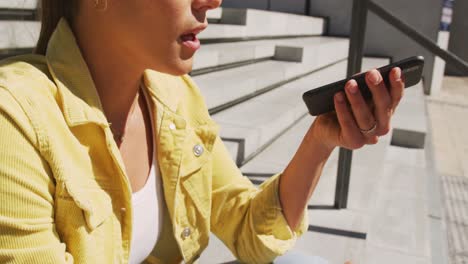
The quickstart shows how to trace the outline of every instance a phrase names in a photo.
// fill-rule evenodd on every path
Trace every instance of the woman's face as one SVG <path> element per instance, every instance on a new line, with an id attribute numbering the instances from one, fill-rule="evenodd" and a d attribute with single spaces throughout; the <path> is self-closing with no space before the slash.
<path id="1" fill-rule="evenodd" d="M 193 56 L 199 46 L 198 39 L 195 35 L 207 26 L 206 11 L 219 7 L 222 0 L 108 0 L 107 10 L 99 12 L 112 22 L 110 29 L 114 37 L 112 45 L 120 45 L 120 49 L 125 51 L 137 61 L 142 61 L 149 68 L 175 75 L 182 75 L 191 71 Z"/>

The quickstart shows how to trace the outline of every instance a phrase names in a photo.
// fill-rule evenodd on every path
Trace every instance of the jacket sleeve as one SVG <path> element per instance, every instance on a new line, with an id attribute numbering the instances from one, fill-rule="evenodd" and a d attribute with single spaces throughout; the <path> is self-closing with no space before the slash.
<path id="1" fill-rule="evenodd" d="M 295 230 L 291 230 L 282 212 L 278 190 L 281 173 L 274 176 L 265 182 L 257 189 L 248 178 L 244 177 L 239 169 L 233 161 L 221 139 L 217 137 L 212 151 L 213 165 L 213 181 L 211 227 L 214 234 L 218 236 L 237 258 L 243 262 L 250 263 L 268 263 L 278 256 L 283 254 L 294 245 L 296 238 L 307 230 L 307 212 L 305 207 L 300 226 Z"/>
<path id="2" fill-rule="evenodd" d="M 60 241 L 54 225 L 54 203 L 53 199 L 54 183 L 46 162 L 42 158 L 36 147 L 37 143 L 33 127 L 27 117 L 11 95 L 0 87 L 0 202 L 0 263 L 73 263 L 73 258 L 65 250 L 66 246 Z"/>

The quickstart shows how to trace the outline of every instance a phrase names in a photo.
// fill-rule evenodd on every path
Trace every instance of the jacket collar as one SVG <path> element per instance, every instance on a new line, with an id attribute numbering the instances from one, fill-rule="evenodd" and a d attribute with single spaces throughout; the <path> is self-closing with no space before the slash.
<path id="1" fill-rule="evenodd" d="M 162 104 L 166 106 L 172 112 L 176 113 L 179 104 L 182 98 L 184 97 L 186 89 L 186 84 L 183 78 L 179 76 L 175 76 L 155 71 L 156 70 L 146 69 L 143 74 L 144 87 L 147 88 L 151 96 L 155 98 Z"/>
<path id="2" fill-rule="evenodd" d="M 75 37 L 66 19 L 62 18 L 59 22 L 48 44 L 46 54 L 49 70 L 54 81 L 57 86 L 59 95 L 61 99 L 62 110 L 66 121 L 69 126 L 74 126 L 91 122 L 104 126 L 108 126 L 107 120 L 104 114 L 101 102 L 89 70 L 77 44 Z M 143 73 L 143 80 L 145 88 L 149 90 L 151 96 L 156 99 L 175 113 L 184 90 L 183 88 L 184 82 L 183 78 L 162 73 L 147 68 Z"/>

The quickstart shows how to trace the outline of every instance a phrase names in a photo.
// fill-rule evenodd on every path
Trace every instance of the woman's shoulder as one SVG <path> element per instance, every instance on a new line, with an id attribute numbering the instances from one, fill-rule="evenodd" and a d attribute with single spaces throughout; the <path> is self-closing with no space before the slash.
<path id="1" fill-rule="evenodd" d="M 5 59 L 0 61 L 0 89 L 7 92 L 13 96 L 17 101 L 21 101 L 25 100 L 38 102 L 43 101 L 47 102 L 46 98 L 52 99 L 55 98 L 56 91 L 56 87 L 50 75 L 47 62 L 44 56 L 35 54 L 26 54 Z M 9 99 L 7 98 L 0 97 L 0 105 L 2 105 L 2 101 Z"/>
<path id="2" fill-rule="evenodd" d="M 35 54 L 26 54 L 24 55 L 10 57 L 0 61 L 0 86 L 7 89 L 12 90 L 21 88 L 26 89 L 32 89 L 42 83 L 50 83 L 50 77 L 47 62 L 44 56 Z"/>
<path id="3" fill-rule="evenodd" d="M 28 54 L 8 58 L 0 61 L 0 113 L 7 116 L 10 120 L 14 121 L 15 125 L 25 131 L 29 131 L 34 134 L 33 123 L 36 116 L 44 110 L 43 107 L 51 104 L 55 99 L 56 87 L 50 79 L 47 63 L 44 57 L 40 55 Z"/>

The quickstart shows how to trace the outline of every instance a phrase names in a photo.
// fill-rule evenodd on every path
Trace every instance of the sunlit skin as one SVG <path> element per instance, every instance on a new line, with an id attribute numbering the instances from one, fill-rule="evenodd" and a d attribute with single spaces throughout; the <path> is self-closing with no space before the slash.
<path id="1" fill-rule="evenodd" d="M 80 8 L 73 24 L 73 28 L 96 85 L 106 116 L 117 130 L 127 130 L 125 140 L 120 147 L 133 190 L 137 190 L 144 185 L 149 171 L 152 145 L 149 124 L 148 111 L 144 105 L 143 100 L 139 100 L 134 111 L 129 111 L 137 93 L 142 72 L 148 68 L 175 75 L 181 75 L 191 71 L 194 52 L 181 44 L 180 35 L 190 29 L 207 26 L 206 11 L 218 7 L 222 0 L 140 0 L 136 1 L 108 0 L 107 10 L 97 10 L 94 5 L 94 0 L 80 0 Z M 335 147 L 344 147 L 350 149 L 358 149 L 369 144 L 376 144 L 379 137 L 387 134 L 390 129 L 391 118 L 403 95 L 404 85 L 399 67 L 390 72 L 390 87 L 386 87 L 378 70 L 371 71 L 365 77 L 373 95 L 373 102 L 366 103 L 360 93 L 355 81 L 348 82 L 344 93 L 337 94 L 334 99 L 336 112 L 319 116 L 313 123 L 305 135 L 302 143 L 281 177 L 279 191 L 284 214 L 291 228 L 295 229 L 298 225 L 304 209 L 320 177 L 324 165 Z M 377 124 L 376 130 L 370 135 L 363 134 L 360 129 L 366 130 Z"/>
<path id="2" fill-rule="evenodd" d="M 181 44 L 180 35 L 195 28 L 203 29 L 207 26 L 206 12 L 221 5 L 219 0 L 141 0 L 136 1 L 118 0 L 99 0 L 99 5 L 95 6 L 95 0 L 78 0 L 79 6 L 74 19 L 71 24 L 79 46 L 95 83 L 105 115 L 112 126 L 114 132 L 120 133 L 125 132 L 125 139 L 119 146 L 129 179 L 134 192 L 140 189 L 144 186 L 150 170 L 152 153 L 151 121 L 143 96 L 139 95 L 136 106 L 132 108 L 133 103 L 139 90 L 142 74 L 145 69 L 152 69 L 174 75 L 182 75 L 191 71 L 193 60 L 194 51 Z"/>

